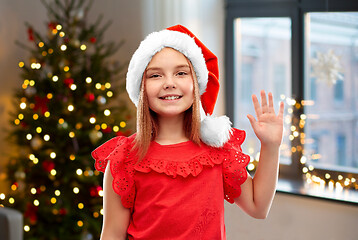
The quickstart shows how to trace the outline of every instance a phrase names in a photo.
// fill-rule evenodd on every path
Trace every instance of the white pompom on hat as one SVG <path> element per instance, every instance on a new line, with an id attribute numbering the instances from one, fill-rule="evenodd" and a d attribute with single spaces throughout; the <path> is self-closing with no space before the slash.
<path id="1" fill-rule="evenodd" d="M 208 145 L 215 147 L 221 147 L 227 142 L 231 134 L 231 123 L 228 117 L 224 116 L 218 117 L 212 117 L 211 115 L 214 109 L 219 90 L 219 80 L 218 61 L 216 56 L 192 33 L 188 29 L 181 25 L 177 25 L 161 31 L 151 33 L 143 40 L 138 48 L 133 55 L 129 65 L 126 80 L 126 88 L 130 98 L 135 105 L 138 106 L 142 77 L 147 66 L 155 54 L 166 47 L 172 48 L 182 53 L 192 64 L 198 81 L 201 104 L 206 115 L 207 115 L 201 123 L 201 140 Z"/>

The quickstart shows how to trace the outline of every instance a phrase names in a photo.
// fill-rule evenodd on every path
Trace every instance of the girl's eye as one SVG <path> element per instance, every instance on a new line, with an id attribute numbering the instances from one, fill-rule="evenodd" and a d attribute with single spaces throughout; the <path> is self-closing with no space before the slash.
<path id="1" fill-rule="evenodd" d="M 182 71 L 180 72 L 176 73 L 181 76 L 187 75 L 187 72 Z"/>
<path id="2" fill-rule="evenodd" d="M 148 77 L 150 78 L 159 78 L 161 76 L 158 74 L 153 74 Z"/>

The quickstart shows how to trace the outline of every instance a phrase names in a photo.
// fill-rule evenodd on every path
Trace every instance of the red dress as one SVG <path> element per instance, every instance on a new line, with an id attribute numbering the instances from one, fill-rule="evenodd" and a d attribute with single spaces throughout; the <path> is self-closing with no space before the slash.
<path id="1" fill-rule="evenodd" d="M 241 194 L 240 185 L 245 182 L 247 175 L 246 168 L 250 157 L 242 153 L 241 145 L 245 137 L 245 132 L 234 128 L 229 141 L 221 148 L 209 147 L 203 143 L 199 146 L 190 141 L 169 145 L 161 145 L 153 141 L 150 146 L 147 154 L 141 162 L 137 164 L 138 159 L 132 150 L 134 135 L 128 137 L 116 137 L 108 141 L 93 151 L 92 156 L 96 161 L 95 166 L 98 171 L 104 172 L 109 160 L 111 172 L 114 179 L 112 185 L 115 192 L 120 195 L 123 206 L 131 210 L 131 217 L 127 232 L 129 239 L 211 239 L 225 239 L 224 210 L 224 199 L 231 203 Z"/>

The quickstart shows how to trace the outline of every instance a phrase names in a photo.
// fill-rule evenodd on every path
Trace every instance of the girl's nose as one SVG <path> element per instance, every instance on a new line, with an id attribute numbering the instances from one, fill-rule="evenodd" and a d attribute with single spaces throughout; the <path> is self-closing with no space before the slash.
<path id="1" fill-rule="evenodd" d="M 163 88 L 165 89 L 176 88 L 176 85 L 173 79 L 171 78 L 173 77 L 167 77 L 164 83 Z"/>

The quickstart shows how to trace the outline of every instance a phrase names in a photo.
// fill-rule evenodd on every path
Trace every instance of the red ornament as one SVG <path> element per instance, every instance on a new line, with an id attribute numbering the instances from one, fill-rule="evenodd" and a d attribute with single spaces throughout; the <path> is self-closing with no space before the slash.
<path id="1" fill-rule="evenodd" d="M 46 112 L 48 111 L 47 102 L 48 104 L 49 100 L 47 97 L 40 98 L 42 97 L 36 96 L 35 97 L 35 104 L 33 110 L 35 111 L 40 110 L 42 115 Z"/>
<path id="2" fill-rule="evenodd" d="M 95 43 L 96 42 L 96 38 L 95 37 L 91 37 L 90 40 L 91 43 Z"/>
<path id="3" fill-rule="evenodd" d="M 66 78 L 64 81 L 64 84 L 68 87 L 69 87 L 74 83 L 74 79 L 70 78 Z"/>
<path id="4" fill-rule="evenodd" d="M 59 209 L 59 214 L 62 215 L 62 216 L 67 214 L 67 209 L 63 208 Z"/>
<path id="5" fill-rule="evenodd" d="M 102 129 L 103 134 L 104 133 L 111 133 L 112 132 L 112 128 L 109 126 L 106 127 L 108 128 Z"/>
<path id="6" fill-rule="evenodd" d="M 46 170 L 44 171 L 51 172 L 51 170 L 53 170 L 55 166 L 54 162 L 47 160 L 43 162 L 42 165 L 42 167 Z"/>
<path id="7" fill-rule="evenodd" d="M 53 22 L 50 22 L 48 25 L 49 29 L 53 30 L 56 29 L 57 23 Z"/>
<path id="8" fill-rule="evenodd" d="M 92 93 L 87 93 L 86 92 L 85 97 L 88 102 L 91 102 L 95 100 L 95 95 Z"/>
<path id="9" fill-rule="evenodd" d="M 28 33 L 28 37 L 29 41 L 34 41 L 34 37 L 33 30 L 30 26 L 27 31 Z"/>
<path id="10" fill-rule="evenodd" d="M 33 205 L 34 204 L 28 203 L 26 209 L 25 214 L 24 212 L 24 217 L 29 219 L 31 224 L 35 224 L 37 221 L 37 215 L 38 207 Z"/>

